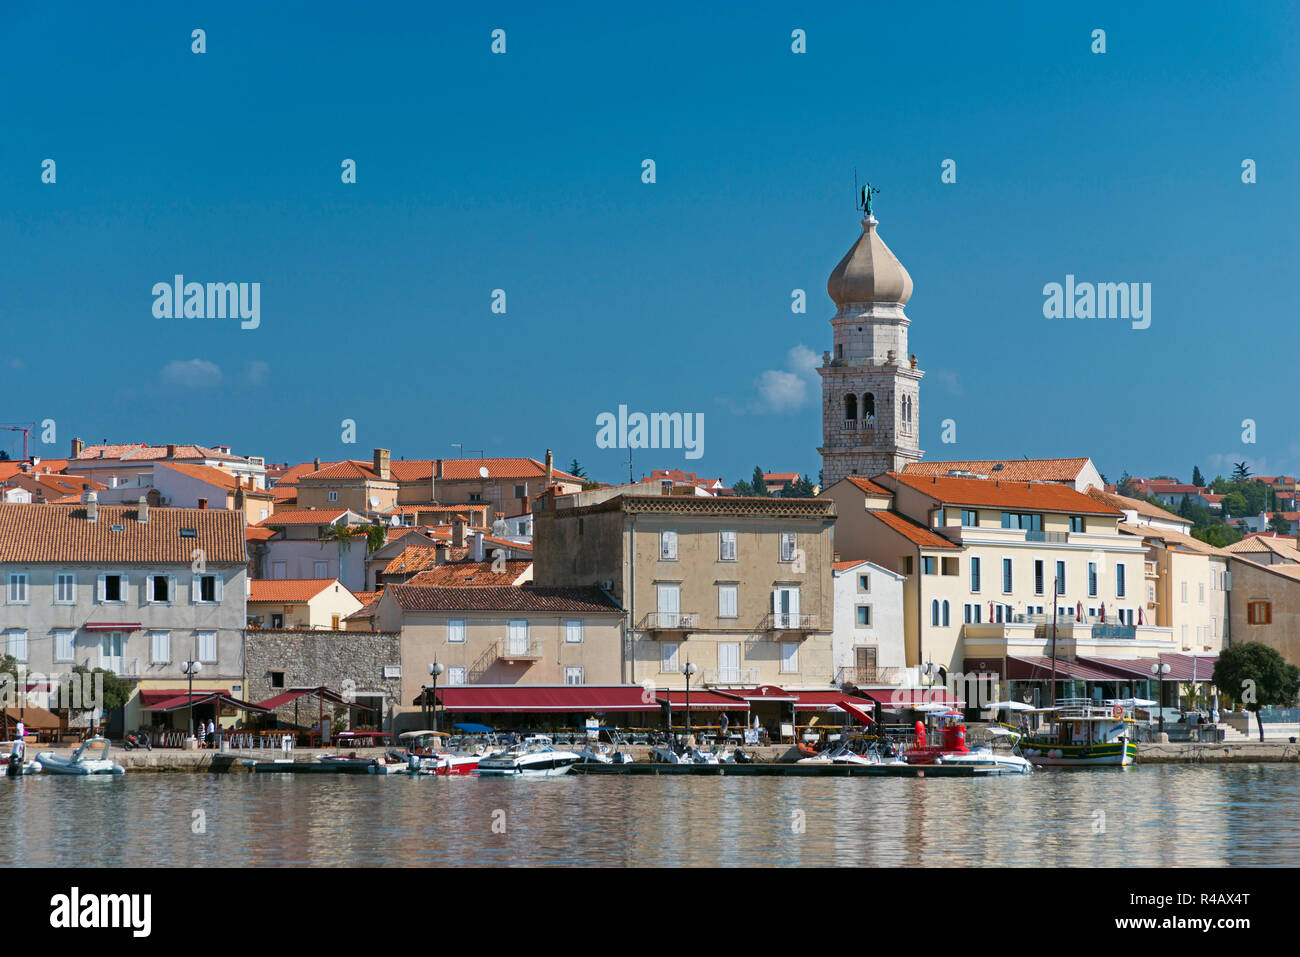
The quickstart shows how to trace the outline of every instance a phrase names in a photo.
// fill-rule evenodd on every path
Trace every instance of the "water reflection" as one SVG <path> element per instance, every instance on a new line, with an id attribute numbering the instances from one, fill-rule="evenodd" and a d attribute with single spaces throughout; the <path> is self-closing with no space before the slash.
<path id="1" fill-rule="evenodd" d="M 30 777 L 0 780 L 0 866 L 203 866 L 269 867 L 290 865 L 487 866 L 551 865 L 672 866 L 1162 866 L 1293 865 L 1300 857 L 1300 824 L 1290 812 L 1300 799 L 1300 773 L 1291 765 L 1165 766 L 1047 772 L 982 780 L 946 779 L 676 777 L 512 779 L 257 775 L 130 774 L 111 778 Z"/>

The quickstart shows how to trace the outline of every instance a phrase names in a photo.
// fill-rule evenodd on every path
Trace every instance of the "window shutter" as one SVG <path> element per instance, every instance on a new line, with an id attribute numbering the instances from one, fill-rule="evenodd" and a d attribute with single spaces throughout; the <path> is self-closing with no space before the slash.
<path id="1" fill-rule="evenodd" d="M 214 575 L 214 597 L 216 602 L 220 603 L 223 599 L 223 578 L 219 575 Z"/>
<path id="2" fill-rule="evenodd" d="M 146 575 L 144 584 L 145 592 L 145 602 L 152 602 L 155 600 L 154 587 L 154 579 L 152 575 Z"/>
<path id="3" fill-rule="evenodd" d="M 130 603 L 129 578 L 125 574 L 120 577 L 120 595 L 123 603 Z"/>
<path id="4" fill-rule="evenodd" d="M 201 590 L 202 578 L 200 575 L 191 575 L 191 602 L 197 604 L 201 602 L 202 598 Z"/>

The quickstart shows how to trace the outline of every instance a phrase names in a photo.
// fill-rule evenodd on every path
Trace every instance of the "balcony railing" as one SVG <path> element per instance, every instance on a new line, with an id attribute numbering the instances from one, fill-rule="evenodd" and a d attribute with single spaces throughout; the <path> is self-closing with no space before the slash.
<path id="1" fill-rule="evenodd" d="M 859 419 L 847 419 L 843 420 L 843 427 L 845 430 L 856 431 L 860 430 L 865 431 L 875 430 L 874 416 L 869 415 Z"/>
<path id="2" fill-rule="evenodd" d="M 538 660 L 542 657 L 541 642 L 535 639 L 519 640 L 513 640 L 507 638 L 498 640 L 496 644 L 496 658 L 504 663 L 521 662 L 530 662 Z"/>
<path id="3" fill-rule="evenodd" d="M 835 679 L 835 684 L 840 685 L 850 684 L 855 686 L 868 685 L 896 685 L 900 683 L 902 676 L 902 669 L 891 667 L 887 668 L 847 666 L 838 668 Z"/>
<path id="4" fill-rule="evenodd" d="M 1069 539 L 1069 532 L 1032 530 L 1025 530 L 1025 542 L 1054 543 L 1067 543 Z"/>
<path id="5" fill-rule="evenodd" d="M 759 681 L 759 669 L 723 668 L 722 669 L 708 670 L 704 671 L 704 684 L 709 685 L 756 685 Z"/>
<path id="6" fill-rule="evenodd" d="M 782 612 L 774 612 L 766 616 L 762 626 L 764 631 L 773 632 L 811 632 L 817 629 L 818 619 L 817 615 Z"/>
<path id="7" fill-rule="evenodd" d="M 666 612 L 656 612 L 648 613 L 642 623 L 642 629 L 648 631 L 685 631 L 699 628 L 699 617 L 698 613 Z"/>
<path id="8" fill-rule="evenodd" d="M 119 656 L 101 656 L 97 667 L 108 670 L 118 676 L 127 677 L 138 677 L 140 673 L 138 658 L 126 658 Z"/>

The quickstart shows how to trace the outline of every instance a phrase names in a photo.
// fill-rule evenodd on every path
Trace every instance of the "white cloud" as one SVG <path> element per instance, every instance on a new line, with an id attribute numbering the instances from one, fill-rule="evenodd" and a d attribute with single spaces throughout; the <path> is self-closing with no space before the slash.
<path id="1" fill-rule="evenodd" d="M 821 361 L 820 357 L 800 343 L 787 352 L 785 369 L 763 371 L 754 381 L 757 399 L 749 404 L 752 411 L 774 413 L 786 413 L 802 407 L 813 393 L 817 378 L 816 370 Z"/>
<path id="2" fill-rule="evenodd" d="M 161 381 L 167 385 L 189 388 L 209 388 L 220 384 L 222 380 L 222 373 L 219 367 L 208 361 L 196 358 L 187 361 L 173 360 L 163 367 L 160 374 Z"/>
<path id="3" fill-rule="evenodd" d="M 960 378 L 957 373 L 947 370 L 933 370 L 928 373 L 929 377 L 941 384 L 954 396 L 960 396 L 964 393 Z"/>
<path id="4" fill-rule="evenodd" d="M 268 363 L 260 360 L 253 360 L 246 363 L 243 375 L 245 380 L 251 385 L 258 386 L 266 384 L 269 380 L 270 376 L 270 367 Z"/>

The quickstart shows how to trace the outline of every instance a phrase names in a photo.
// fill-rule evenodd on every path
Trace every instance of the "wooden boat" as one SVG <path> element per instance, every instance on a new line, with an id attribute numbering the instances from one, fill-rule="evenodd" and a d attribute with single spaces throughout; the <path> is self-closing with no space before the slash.
<path id="1" fill-rule="evenodd" d="M 1089 699 L 1060 699 L 1055 707 L 1037 712 L 1050 715 L 1045 729 L 1025 734 L 1019 742 L 1019 750 L 1032 764 L 1046 766 L 1128 766 L 1136 760 L 1137 746 L 1132 739 L 1133 699 L 1111 700 L 1100 702 Z"/>

